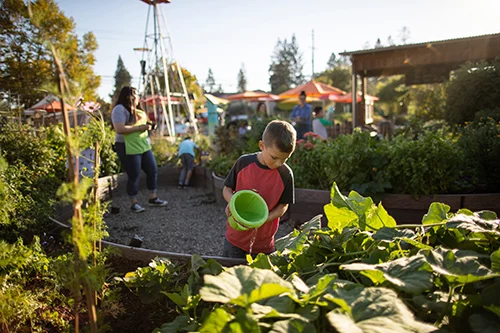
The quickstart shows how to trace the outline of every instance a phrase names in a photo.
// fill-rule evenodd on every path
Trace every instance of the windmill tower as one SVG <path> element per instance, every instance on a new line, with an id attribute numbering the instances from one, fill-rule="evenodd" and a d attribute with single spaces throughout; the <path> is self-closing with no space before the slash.
<path id="1" fill-rule="evenodd" d="M 159 128 L 162 138 L 165 126 L 170 136 L 175 136 L 174 105 L 179 113 L 179 105 L 183 105 L 188 115 L 189 121 L 193 127 L 196 135 L 198 134 L 198 130 L 195 118 L 193 106 L 189 98 L 185 82 L 179 62 L 174 59 L 172 43 L 170 35 L 168 30 L 167 21 L 162 9 L 161 4 L 169 4 L 171 0 L 140 0 L 148 5 L 148 11 L 144 41 L 144 47 L 134 49 L 142 52 L 141 69 L 141 76 L 138 87 L 138 90 L 142 92 L 144 98 L 148 89 L 152 96 L 159 95 L 160 104 L 161 106 L 160 110 L 156 110 L 156 99 L 153 100 L 153 108 L 157 122 L 159 119 Z M 151 11 L 152 13 L 152 23 L 153 29 L 152 33 L 147 33 L 150 26 Z M 160 77 L 165 81 L 163 89 L 160 84 Z"/>

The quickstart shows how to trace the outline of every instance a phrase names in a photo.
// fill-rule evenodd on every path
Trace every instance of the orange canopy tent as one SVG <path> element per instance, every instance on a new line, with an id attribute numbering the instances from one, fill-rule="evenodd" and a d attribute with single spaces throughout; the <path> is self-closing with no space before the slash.
<path id="1" fill-rule="evenodd" d="M 322 97 L 322 99 L 326 99 L 339 103 L 352 103 L 352 92 L 349 92 L 343 95 L 330 95 Z M 365 99 L 369 101 L 378 101 L 379 99 L 378 97 L 369 95 L 365 95 Z M 361 92 L 357 92 L 357 103 L 361 103 Z"/>
<path id="2" fill-rule="evenodd" d="M 308 97 L 323 97 L 331 95 L 341 95 L 345 94 L 345 91 L 335 87 L 313 80 L 284 92 L 278 96 L 280 99 L 295 98 L 299 96 L 302 91 L 304 91 Z"/>
<path id="3" fill-rule="evenodd" d="M 237 100 L 256 101 L 270 101 L 277 100 L 280 98 L 276 95 L 271 94 L 269 93 L 261 92 L 249 91 L 245 91 L 245 92 L 234 94 L 235 95 L 226 96 L 225 99 L 230 100 Z"/>

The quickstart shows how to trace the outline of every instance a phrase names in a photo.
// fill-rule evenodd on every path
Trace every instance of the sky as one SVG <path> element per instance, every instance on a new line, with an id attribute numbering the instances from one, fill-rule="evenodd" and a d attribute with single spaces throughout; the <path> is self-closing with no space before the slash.
<path id="1" fill-rule="evenodd" d="M 314 29 L 314 69 L 316 73 L 325 69 L 331 53 L 363 49 L 368 42 L 371 48 L 379 37 L 384 45 L 390 35 L 396 42 L 403 26 L 410 30 L 409 43 L 414 43 L 496 33 L 500 33 L 500 1 L 496 0 L 402 0 L 359 0 L 353 1 L 315 0 L 172 0 L 170 4 L 160 5 L 167 22 L 173 49 L 173 58 L 197 77 L 199 84 L 205 83 L 209 67 L 213 72 L 216 83 L 221 85 L 225 92 L 235 92 L 237 88 L 237 75 L 243 63 L 245 68 L 248 90 L 270 90 L 268 71 L 272 55 L 278 39 L 289 39 L 295 34 L 302 54 L 304 75 L 310 79 L 312 72 L 312 33 Z M 94 69 L 101 78 L 98 94 L 108 100 L 113 88 L 117 60 L 120 55 L 133 78 L 132 85 L 137 86 L 140 74 L 140 61 L 143 54 L 133 48 L 143 47 L 148 23 L 148 35 L 152 34 L 152 13 L 148 22 L 148 5 L 140 0 L 55 0 L 65 15 L 74 19 L 78 36 L 90 31 L 95 34 L 99 47 L 95 54 L 97 60 Z M 152 46 L 152 38 L 147 36 L 148 45 Z M 162 32 L 167 33 L 162 23 Z"/>

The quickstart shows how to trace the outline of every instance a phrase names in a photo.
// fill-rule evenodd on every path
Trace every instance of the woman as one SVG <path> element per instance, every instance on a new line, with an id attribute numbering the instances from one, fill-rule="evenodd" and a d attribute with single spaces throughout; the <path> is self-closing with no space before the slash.
<path id="1" fill-rule="evenodd" d="M 115 140 L 116 151 L 122 165 L 128 177 L 127 184 L 127 193 L 131 202 L 131 210 L 134 212 L 142 212 L 145 210 L 138 202 L 136 197 L 139 191 L 139 182 L 141 168 L 146 173 L 147 179 L 147 187 L 149 191 L 149 204 L 153 206 L 165 206 L 169 202 L 159 199 L 156 194 L 157 184 L 157 168 L 156 161 L 151 149 L 148 133 L 152 125 L 148 122 L 147 115 L 141 110 L 137 108 L 139 97 L 136 89 L 128 86 L 122 88 L 115 106 L 112 111 L 112 121 L 114 129 L 116 133 Z"/>

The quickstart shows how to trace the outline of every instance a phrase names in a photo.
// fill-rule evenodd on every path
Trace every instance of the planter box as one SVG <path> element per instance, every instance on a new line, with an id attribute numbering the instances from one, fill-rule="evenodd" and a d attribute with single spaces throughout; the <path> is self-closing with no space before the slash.
<path id="1" fill-rule="evenodd" d="M 224 198 L 222 194 L 222 191 L 224 186 L 223 184 L 225 179 L 217 176 L 213 171 L 212 173 L 214 194 L 217 204 L 218 204 L 222 206 L 228 205 Z"/>
<path id="2" fill-rule="evenodd" d="M 436 202 L 440 202 L 449 205 L 453 213 L 462 208 L 466 208 L 473 211 L 488 210 L 494 211 L 500 215 L 500 194 L 467 194 L 423 196 L 416 199 L 413 196 L 404 194 L 386 194 L 381 201 L 383 205 L 390 215 L 394 217 L 399 224 L 409 224 L 420 223 L 424 214 L 426 214 L 431 203 Z M 291 206 L 291 218 L 301 223 L 306 222 L 318 214 L 324 214 L 323 205 L 330 203 L 330 191 L 323 190 L 295 189 L 296 200 L 296 204 Z"/>

